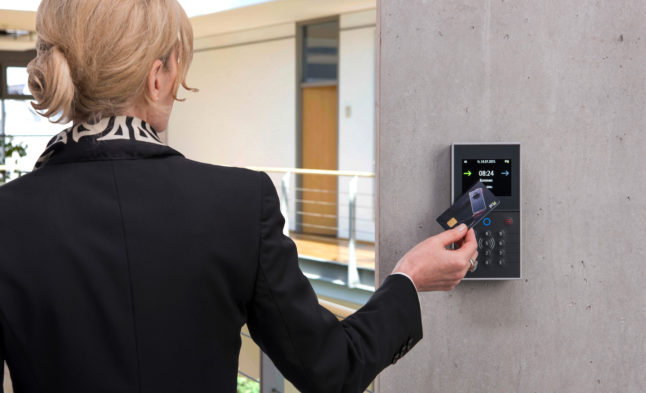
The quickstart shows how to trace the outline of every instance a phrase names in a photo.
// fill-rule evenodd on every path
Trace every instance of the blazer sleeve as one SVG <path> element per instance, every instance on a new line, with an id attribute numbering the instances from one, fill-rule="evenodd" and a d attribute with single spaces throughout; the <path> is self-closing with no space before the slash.
<path id="1" fill-rule="evenodd" d="M 299 268 L 297 250 L 292 240 L 283 235 L 284 219 L 280 212 L 277 193 L 269 177 L 261 173 L 262 190 L 259 256 L 253 299 L 248 310 L 248 325 L 252 338 L 271 359 L 287 379 L 302 392 L 362 392 L 383 368 L 398 360 L 422 338 L 421 314 L 417 293 L 411 281 L 403 275 L 389 275 L 365 305 L 343 321 L 338 321 L 334 315 L 318 304 L 317 297 L 311 285 Z"/>

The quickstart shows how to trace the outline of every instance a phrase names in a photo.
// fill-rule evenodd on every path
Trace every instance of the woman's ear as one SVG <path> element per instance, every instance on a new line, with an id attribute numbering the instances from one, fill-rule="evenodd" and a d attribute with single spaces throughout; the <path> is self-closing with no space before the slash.
<path id="1" fill-rule="evenodd" d="M 154 62 L 149 72 L 147 80 L 147 91 L 148 95 L 152 100 L 154 102 L 158 102 L 161 93 L 162 87 L 161 73 L 162 73 L 164 66 L 161 60 L 157 59 Z"/>

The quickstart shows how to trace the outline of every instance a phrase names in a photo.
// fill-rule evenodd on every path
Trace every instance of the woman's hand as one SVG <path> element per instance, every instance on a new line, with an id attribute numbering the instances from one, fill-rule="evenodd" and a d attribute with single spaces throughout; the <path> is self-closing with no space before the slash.
<path id="1" fill-rule="evenodd" d="M 407 274 L 413 281 L 418 291 L 447 291 L 452 289 L 462 280 L 470 266 L 469 257 L 475 261 L 478 255 L 477 250 L 477 243 L 473 229 L 467 230 L 466 225 L 462 224 L 460 226 L 424 240 L 413 248 L 401 258 L 392 273 L 400 272 Z M 459 249 L 452 250 L 446 248 L 453 243 L 459 244 Z"/>

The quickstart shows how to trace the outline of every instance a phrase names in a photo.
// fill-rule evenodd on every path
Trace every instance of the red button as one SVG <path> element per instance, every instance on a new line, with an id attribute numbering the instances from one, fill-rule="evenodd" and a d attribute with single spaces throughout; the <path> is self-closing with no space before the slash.
<path id="1" fill-rule="evenodd" d="M 512 225 L 513 221 L 511 217 L 508 217 L 504 219 L 505 226 L 506 225 Z"/>

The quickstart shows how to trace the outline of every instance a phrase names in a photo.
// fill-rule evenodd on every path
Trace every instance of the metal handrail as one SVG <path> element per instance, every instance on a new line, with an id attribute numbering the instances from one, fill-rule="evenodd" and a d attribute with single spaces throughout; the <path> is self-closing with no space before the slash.
<path id="1" fill-rule="evenodd" d="M 306 204 L 312 204 L 328 206 L 335 206 L 338 204 L 333 202 L 318 201 L 312 200 L 308 200 L 297 198 L 293 200 L 297 201 L 295 202 L 300 202 Z"/>
<path id="2" fill-rule="evenodd" d="M 370 172 L 350 171 L 319 170 L 313 169 L 264 167 L 247 167 L 252 170 L 278 173 L 282 174 L 280 189 L 281 193 L 280 204 L 281 212 L 285 219 L 283 233 L 289 237 L 289 192 L 292 174 L 309 175 L 321 175 L 341 177 L 350 177 L 347 194 L 349 199 L 348 208 L 348 222 L 349 226 L 347 279 L 346 284 L 349 288 L 359 288 L 365 286 L 360 282 L 357 264 L 356 245 L 356 239 L 358 231 L 356 227 L 356 210 L 363 207 L 357 205 L 358 187 L 358 178 L 375 178 L 375 174 Z M 319 304 L 326 308 L 341 320 L 353 314 L 355 310 L 339 304 L 318 298 Z M 266 373 L 271 378 L 279 374 L 265 353 L 261 353 L 261 374 Z M 277 386 L 283 386 L 279 379 L 275 380 L 262 381 L 265 377 L 261 377 L 261 393 L 284 389 L 276 389 Z M 322 201 L 312 201 L 295 198 L 295 202 L 325 205 L 334 205 L 336 204 Z M 325 225 L 308 224 L 302 223 L 303 226 L 316 227 L 328 229 Z M 320 190 L 306 190 L 302 189 L 298 191 L 306 191 L 323 192 Z M 296 214 L 305 213 L 297 210 Z"/>
<path id="3" fill-rule="evenodd" d="M 288 191 L 290 187 L 290 178 L 293 174 L 333 176 L 340 177 L 350 177 L 348 192 L 349 203 L 348 206 L 348 228 L 349 232 L 348 241 L 348 256 L 347 287 L 354 288 L 360 285 L 359 275 L 357 267 L 356 248 L 356 237 L 357 233 L 356 222 L 358 183 L 358 178 L 374 178 L 375 174 L 370 172 L 358 171 L 344 171 L 298 168 L 266 167 L 257 167 L 253 166 L 247 168 L 252 170 L 279 173 L 283 174 L 281 182 L 281 212 L 285 219 L 285 223 L 283 233 L 289 237 Z M 337 204 L 332 202 L 307 200 L 300 198 L 295 198 L 295 201 L 299 203 L 333 206 Z M 301 224 L 313 228 L 328 229 L 326 226 L 313 224 Z"/>
<path id="4" fill-rule="evenodd" d="M 316 217 L 328 219 L 334 219 L 339 218 L 339 216 L 335 214 L 331 214 L 315 213 L 300 211 L 296 211 L 296 214 L 301 216 Z"/>
<path id="5" fill-rule="evenodd" d="M 371 172 L 359 171 L 349 171 L 327 170 L 315 169 L 293 168 L 269 167 L 247 167 L 247 169 L 258 171 L 281 173 L 305 174 L 318 175 L 346 176 L 347 177 L 363 177 L 374 178 L 375 174 Z"/>
<path id="6" fill-rule="evenodd" d="M 0 165 L 0 172 L 13 172 L 21 174 L 25 174 L 30 172 L 30 171 L 18 168 L 19 167 L 9 167 L 9 166 L 5 164 L 1 164 L 3 165 Z"/>
<path id="7" fill-rule="evenodd" d="M 3 164 L 4 165 L 0 165 L 0 186 L 6 184 L 5 182 L 12 180 L 7 178 L 8 176 L 9 178 L 12 174 L 16 174 L 19 178 L 25 174 L 29 173 L 29 171 L 22 170 L 18 168 L 13 168 Z"/>

